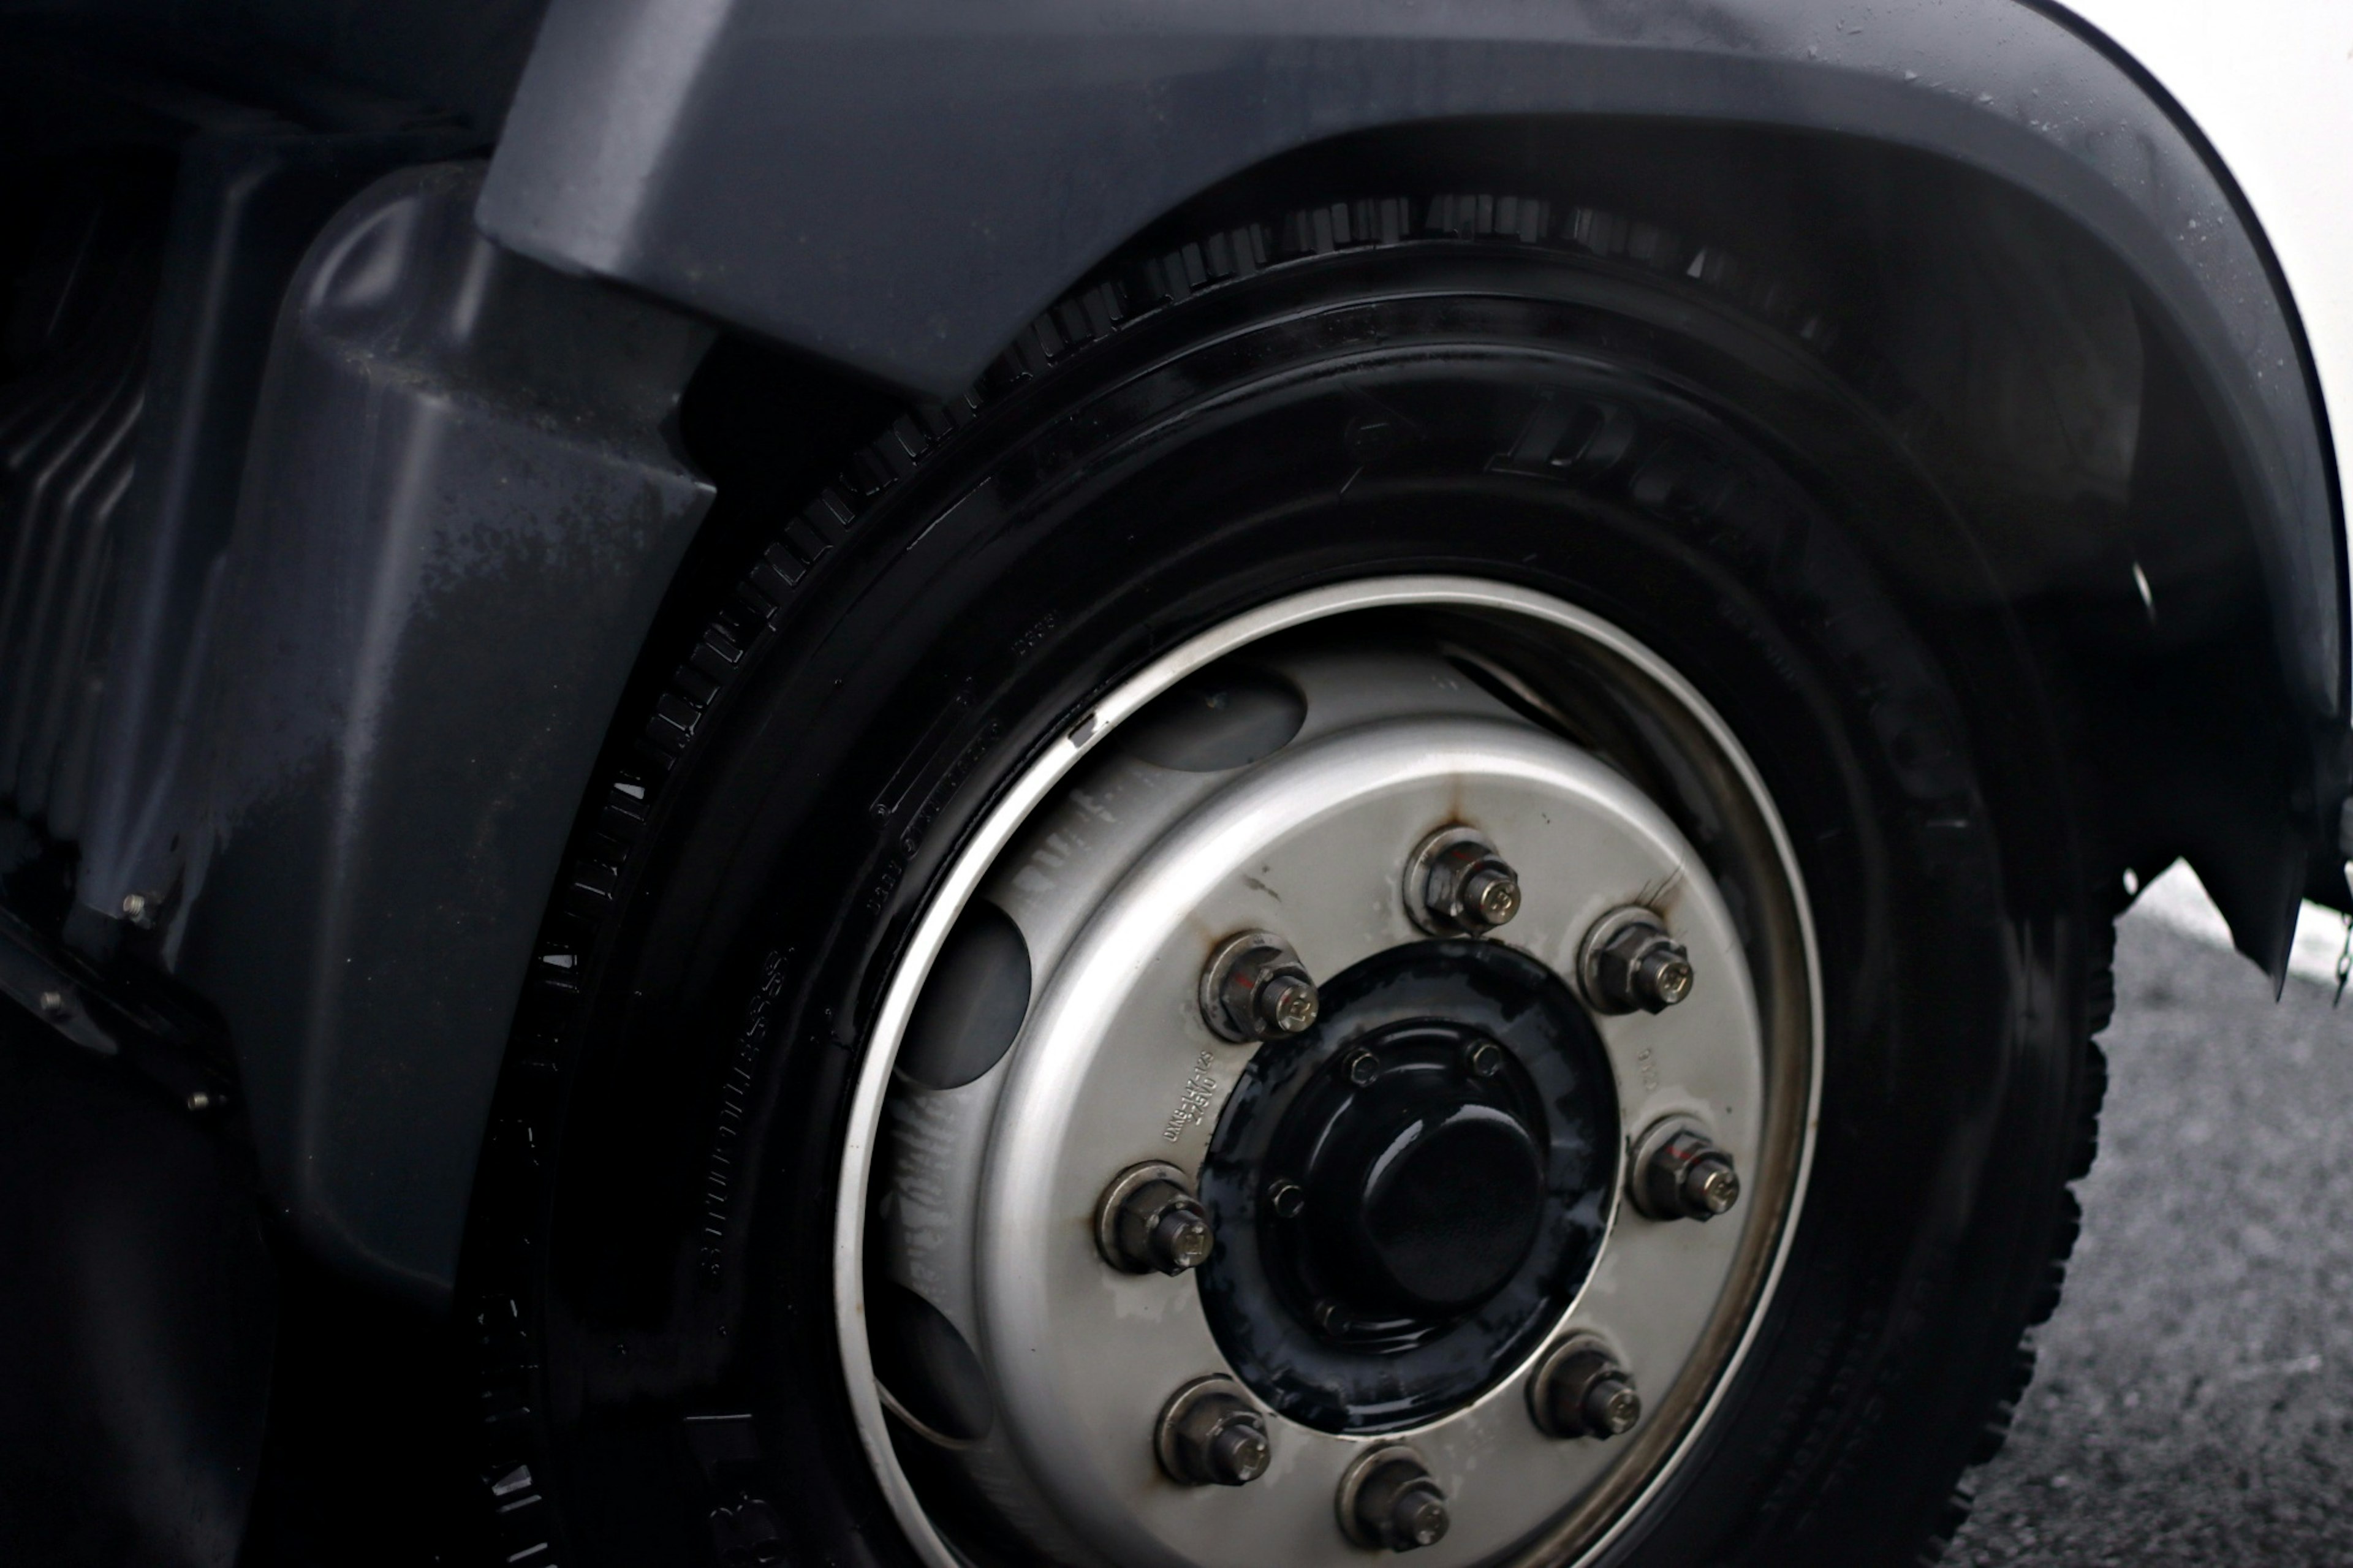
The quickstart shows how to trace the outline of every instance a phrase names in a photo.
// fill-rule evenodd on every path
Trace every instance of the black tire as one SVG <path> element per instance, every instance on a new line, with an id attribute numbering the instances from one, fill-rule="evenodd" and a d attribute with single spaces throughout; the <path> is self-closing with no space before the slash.
<path id="1" fill-rule="evenodd" d="M 1113 680 L 1202 626 L 1300 587 L 1375 572 L 1439 571 L 1503 578 L 1593 608 L 1664 655 L 1728 717 L 1773 791 L 1801 858 L 1821 948 L 1827 1037 L 1821 1119 L 1810 1197 L 1758 1338 L 1691 1456 L 1608 1554 L 1622 1563 L 1905 1563 L 1938 1550 L 1964 1468 L 1989 1455 L 2026 1375 L 2021 1339 L 2053 1305 L 2100 1081 L 2090 1036 L 2105 941 L 2056 782 L 2066 775 L 2029 665 L 1988 595 L 1903 592 L 1872 552 L 1891 532 L 1967 563 L 1967 528 L 1868 389 L 1881 381 L 1778 289 L 1658 229 L 1566 205 L 1483 196 L 1347 203 L 1123 261 L 1040 318 L 965 398 L 905 418 L 797 517 L 778 518 L 739 578 L 658 643 L 586 806 L 515 1036 L 480 1183 L 464 1287 L 484 1329 L 485 1470 L 501 1557 L 586 1563 L 910 1563 L 852 1431 L 830 1328 L 830 1192 L 845 1092 L 875 990 L 934 876 L 998 788 Z"/>

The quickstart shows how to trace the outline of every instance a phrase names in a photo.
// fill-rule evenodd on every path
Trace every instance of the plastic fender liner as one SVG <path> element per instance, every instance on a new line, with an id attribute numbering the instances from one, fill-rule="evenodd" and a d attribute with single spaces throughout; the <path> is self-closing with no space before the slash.
<path id="1" fill-rule="evenodd" d="M 430 1303 L 447 1302 L 493 1080 L 580 789 L 660 599 L 712 493 L 670 448 L 662 426 L 711 333 L 656 306 L 547 272 L 485 243 L 470 221 L 480 164 L 435 164 L 388 176 L 358 195 L 315 241 L 287 296 L 260 395 L 251 461 L 203 668 L 213 770 L 168 944 L 180 977 L 221 1008 L 239 1060 L 265 1186 L 304 1241 L 332 1263 Z"/>

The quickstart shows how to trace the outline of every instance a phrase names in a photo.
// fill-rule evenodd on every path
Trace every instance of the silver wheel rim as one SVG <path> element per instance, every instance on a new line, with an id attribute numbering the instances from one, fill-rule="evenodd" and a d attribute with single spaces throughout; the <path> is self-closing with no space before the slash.
<path id="1" fill-rule="evenodd" d="M 1193 638 L 1122 683 L 1011 784 L 938 884 L 882 996 L 852 1097 L 836 1213 L 835 1296 L 844 1373 L 860 1439 L 888 1501 L 921 1556 L 942 1568 L 962 1563 L 898 1456 L 891 1424 L 943 1451 L 1039 1556 L 1079 1562 L 1347 1562 L 1360 1552 L 1334 1526 L 1332 1485 L 1365 1450 L 1409 1440 L 1464 1493 L 1457 1530 L 1418 1558 L 1431 1563 L 1582 1561 L 1603 1550 L 1672 1474 L 1719 1404 L 1773 1296 L 1808 1181 L 1820 1088 L 1819 979 L 1810 920 L 1794 854 L 1760 778 L 1724 721 L 1665 661 L 1599 617 L 1545 595 L 1474 579 L 1393 576 L 1319 589 L 1258 608 Z M 1071 1320 L 1075 1269 L 1094 1268 L 1137 1301 L 1183 1302 L 1191 1277 L 1115 1276 L 1086 1240 L 1082 1255 L 1058 1234 L 1085 1173 L 1163 1159 L 1194 1169 L 1250 1048 L 1226 1044 L 1154 1137 L 1123 1128 L 1100 1150 L 1068 1149 L 1099 1109 L 1107 1036 L 1103 987 L 1070 978 L 1120 969 L 1119 921 L 1173 930 L 1166 901 L 1105 891 L 1140 877 L 1164 893 L 1186 881 L 1230 882 L 1233 850 L 1202 867 L 1200 843 L 1245 839 L 1273 813 L 1328 818 L 1402 791 L 1417 820 L 1450 815 L 1430 790 L 1451 769 L 1482 788 L 1509 776 L 1686 868 L 1677 931 L 1715 980 L 1666 1020 L 1721 1031 L 1746 1006 L 1757 1066 L 1752 1092 L 1661 1094 L 1661 1019 L 1599 1019 L 1620 1091 L 1628 1149 L 1669 1119 L 1709 1124 L 1765 1178 L 1725 1225 L 1658 1226 L 1614 1202 L 1594 1270 L 1531 1350 L 1441 1416 L 1398 1429 L 1335 1433 L 1291 1422 L 1259 1402 L 1272 1429 L 1273 1468 L 1251 1487 L 1180 1489 L 1154 1468 L 1151 1411 L 1190 1375 L 1230 1373 L 1207 1329 L 1138 1337 Z M 1005 898 L 1008 857 L 1075 807 L 1060 791 L 1075 771 L 1116 752 L 1121 726 L 1189 675 L 1269 638 L 1381 609 L 1465 614 L 1534 631 L 1611 673 L 1709 752 L 1729 808 L 1744 816 L 1783 904 L 1748 918 L 1775 931 L 1762 1000 L 1748 952 L 1704 865 L 1659 807 L 1610 769 L 1479 692 L 1408 719 L 1310 726 L 1271 760 L 1206 774 L 1059 920 L 1017 1043 L 986 1073 L 970 1118 L 992 1126 L 1006 1103 L 1014 1132 L 950 1133 L 976 1208 L 964 1263 L 914 1281 L 978 1354 L 994 1405 L 987 1432 L 943 1433 L 911 1414 L 879 1381 L 868 1327 L 870 1268 L 909 1279 L 905 1224 L 874 1221 L 876 1160 L 893 1150 L 885 1109 L 930 1093 L 893 1073 L 912 1016 L 956 921 L 993 876 Z M 1548 1350 L 1574 1340 L 1657 1362 L 1659 1300 L 1628 1310 L 1627 1259 L 1681 1250 L 1715 1258 L 1670 1296 L 1685 1309 L 1715 1279 L 1705 1310 L 1684 1311 L 1684 1350 L 1665 1363 L 1658 1410 L 1615 1441 L 1546 1439 L 1525 1415 L 1526 1383 Z M 1505 852 L 1537 868 L 1525 922 L 1504 931 L 1564 977 L 1577 969 L 1577 943 L 1615 893 L 1552 898 L 1550 842 L 1523 834 Z M 1034 1374 L 1028 1363 L 1072 1344 L 1117 1356 L 1124 1378 Z M 1310 919 L 1310 962 L 1346 960 Z M 1373 656 L 1361 649 L 1292 656 L 1342 668 Z M 1253 922 L 1222 910 L 1219 931 Z"/>

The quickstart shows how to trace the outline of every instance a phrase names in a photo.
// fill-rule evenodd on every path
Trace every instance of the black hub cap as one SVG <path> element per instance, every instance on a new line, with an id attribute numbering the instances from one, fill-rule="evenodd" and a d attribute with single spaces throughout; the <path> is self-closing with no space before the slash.
<path id="1" fill-rule="evenodd" d="M 1619 1145 L 1614 1079 L 1590 1021 L 1556 976 L 1535 961 L 1494 942 L 1434 942 L 1392 950 L 1336 976 L 1323 988 L 1324 1021 L 1303 1037 L 1262 1047 L 1228 1104 L 1202 1172 L 1202 1196 L 1221 1242 L 1201 1279 L 1213 1329 L 1240 1374 L 1286 1415 L 1331 1430 L 1379 1430 L 1419 1422 L 1475 1395 L 1517 1363 L 1563 1310 L 1590 1268 L 1607 1219 Z"/>
<path id="2" fill-rule="evenodd" d="M 1297 1170 L 1303 1201 L 1269 1237 L 1271 1270 L 1297 1309 L 1330 1339 L 1371 1348 L 1403 1348 L 1444 1327 L 1494 1294 L 1517 1270 L 1535 1237 L 1545 1203 L 1545 1111 L 1532 1082 L 1508 1050 L 1467 1025 L 1443 1020 L 1416 1020 L 1374 1030 L 1309 1075 L 1282 1119 L 1263 1159 L 1273 1181 Z M 1474 1050 L 1489 1076 L 1479 1078 L 1470 1066 Z"/>

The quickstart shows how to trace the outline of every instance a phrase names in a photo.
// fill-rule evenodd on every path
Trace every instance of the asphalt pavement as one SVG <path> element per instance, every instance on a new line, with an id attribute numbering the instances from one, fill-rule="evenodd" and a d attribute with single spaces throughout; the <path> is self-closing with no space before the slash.
<path id="1" fill-rule="evenodd" d="M 2119 930 L 2117 1018 L 2103 1038 L 2112 1070 L 2096 1164 L 2078 1188 L 2085 1220 L 2059 1311 L 2038 1334 L 2038 1371 L 2002 1454 L 1975 1474 L 1976 1510 L 1945 1560 L 1948 1565 L 2028 1564 L 2047 1568 L 2353 1564 L 2353 994 L 2336 1011 L 2332 985 L 2294 976 L 2281 1003 L 2249 963 L 2188 931 L 2198 922 L 2137 909 Z"/>

